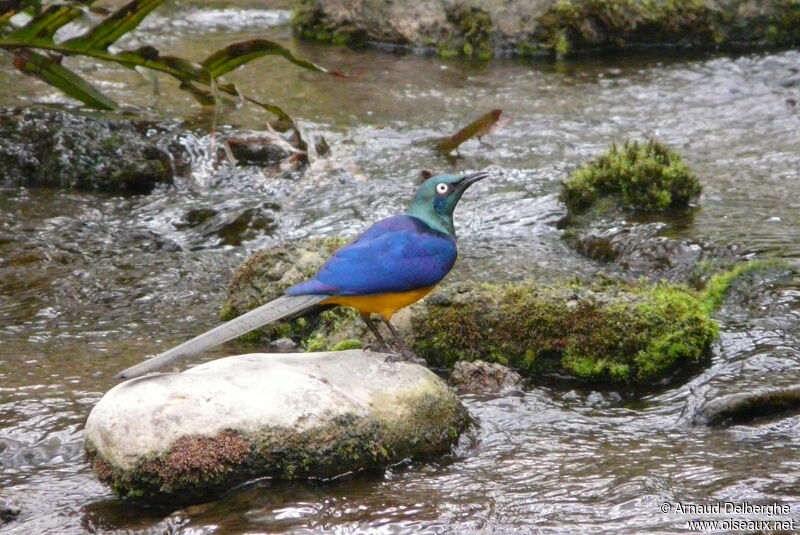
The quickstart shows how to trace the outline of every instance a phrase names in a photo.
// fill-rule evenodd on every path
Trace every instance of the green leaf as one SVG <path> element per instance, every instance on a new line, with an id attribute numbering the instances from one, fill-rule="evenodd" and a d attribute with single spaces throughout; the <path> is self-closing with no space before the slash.
<path id="1" fill-rule="evenodd" d="M 265 55 L 279 55 L 291 62 L 303 68 L 342 77 L 345 76 L 338 72 L 332 72 L 309 61 L 296 57 L 285 47 L 272 41 L 261 39 L 253 39 L 232 44 L 214 53 L 201 62 L 202 66 L 206 68 L 211 75 L 216 78 L 225 74 L 240 66 Z"/>
<path id="2" fill-rule="evenodd" d="M 100 109 L 113 110 L 117 108 L 116 103 L 87 82 L 52 58 L 27 49 L 19 49 L 15 55 L 14 65 L 22 72 L 39 78 L 70 96 L 89 106 Z"/>
<path id="3" fill-rule="evenodd" d="M 86 2 L 70 4 L 58 4 L 50 5 L 34 17 L 25 25 L 6 36 L 6 39 L 24 43 L 36 41 L 53 42 L 54 35 L 58 29 L 82 15 L 84 8 L 95 0 L 87 0 Z"/>
<path id="4" fill-rule="evenodd" d="M 212 106 L 215 104 L 215 100 L 211 92 L 198 87 L 192 83 L 184 81 L 180 84 L 179 88 L 193 95 L 197 102 L 204 106 Z"/>
<path id="5" fill-rule="evenodd" d="M 212 80 L 210 75 L 202 66 L 179 57 L 171 56 L 162 56 L 158 50 L 151 46 L 145 46 L 135 50 L 125 51 L 109 56 L 109 59 L 130 68 L 144 67 L 166 73 L 181 81 L 197 82 L 210 85 Z"/>
<path id="6" fill-rule="evenodd" d="M 121 37 L 136 28 L 149 13 L 165 1 L 163 0 L 133 0 L 112 14 L 103 21 L 94 27 L 87 33 L 64 42 L 63 46 L 77 52 L 93 49 L 98 50 L 105 50 Z"/>

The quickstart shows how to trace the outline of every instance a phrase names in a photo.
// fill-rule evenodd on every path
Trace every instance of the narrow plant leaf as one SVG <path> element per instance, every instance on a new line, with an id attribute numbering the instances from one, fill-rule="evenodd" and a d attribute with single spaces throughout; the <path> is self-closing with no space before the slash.
<path id="1" fill-rule="evenodd" d="M 89 106 L 100 109 L 113 110 L 117 108 L 117 104 L 112 100 L 87 82 L 52 58 L 27 49 L 19 49 L 15 54 L 14 64 L 20 71 L 39 78 L 70 96 Z"/>
<path id="2" fill-rule="evenodd" d="M 139 67 L 144 67 L 166 73 L 181 81 L 199 82 L 208 85 L 212 82 L 211 77 L 207 71 L 199 65 L 179 57 L 171 56 L 162 56 L 158 50 L 150 45 L 134 50 L 124 51 L 113 55 L 108 54 L 111 60 L 130 68 Z"/>
<path id="3" fill-rule="evenodd" d="M 145 17 L 165 0 L 133 0 L 92 28 L 88 33 L 66 41 L 62 45 L 74 51 L 83 51 L 93 49 L 105 50 L 122 36 L 136 28 Z"/>
<path id="4" fill-rule="evenodd" d="M 53 42 L 53 37 L 57 30 L 82 15 L 83 11 L 83 7 L 78 3 L 71 4 L 54 4 L 47 7 L 29 21 L 22 27 L 10 33 L 5 37 L 9 40 L 25 43 L 34 41 Z M 95 0 L 88 0 L 85 5 L 91 4 Z"/>
<path id="5" fill-rule="evenodd" d="M 506 118 L 501 120 L 502 110 L 496 109 L 481 116 L 460 130 L 450 137 L 438 138 L 434 140 L 436 148 L 444 154 L 448 154 L 455 150 L 464 142 L 475 137 L 480 138 L 503 126 L 509 122 Z"/>
<path id="6" fill-rule="evenodd" d="M 213 106 L 216 102 L 211 92 L 198 87 L 194 84 L 190 82 L 184 81 L 179 86 L 179 88 L 191 94 L 200 105 L 207 106 Z"/>
<path id="7" fill-rule="evenodd" d="M 330 71 L 309 61 L 296 57 L 285 47 L 272 41 L 261 39 L 253 39 L 232 44 L 214 53 L 205 59 L 201 64 L 212 76 L 216 78 L 225 74 L 240 66 L 265 55 L 279 55 L 291 62 L 303 68 L 336 76 L 345 77 L 342 73 Z"/>

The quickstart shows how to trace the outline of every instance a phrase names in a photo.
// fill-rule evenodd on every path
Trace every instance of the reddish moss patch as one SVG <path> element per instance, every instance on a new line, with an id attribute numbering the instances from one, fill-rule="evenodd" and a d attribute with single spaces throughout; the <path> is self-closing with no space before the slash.
<path id="1" fill-rule="evenodd" d="M 213 437 L 199 436 L 181 437 L 172 447 L 158 470 L 165 486 L 170 487 L 190 481 L 201 481 L 208 478 L 215 478 L 229 472 L 235 467 L 245 462 L 252 450 L 251 444 L 236 432 L 227 430 Z"/>
<path id="2" fill-rule="evenodd" d="M 100 481 L 104 483 L 109 483 L 113 480 L 114 470 L 110 463 L 95 455 L 93 455 L 90 462 L 91 462 L 92 468 L 95 474 Z"/>
<path id="3" fill-rule="evenodd" d="M 327 425 L 301 432 L 280 428 L 264 428 L 250 438 L 230 429 L 212 437 L 198 435 L 179 438 L 164 455 L 143 459 L 130 471 L 114 468 L 99 455 L 93 445 L 87 442 L 87 454 L 99 479 L 110 485 L 120 497 L 146 503 L 178 504 L 195 503 L 212 498 L 236 484 L 257 477 L 272 477 L 280 479 L 316 478 L 325 479 L 372 467 L 385 466 L 411 457 L 418 458 L 447 452 L 469 422 L 467 413 L 454 396 L 450 399 L 445 396 L 423 396 L 406 419 L 393 423 L 394 427 L 389 429 L 375 418 L 344 415 L 332 421 Z"/>

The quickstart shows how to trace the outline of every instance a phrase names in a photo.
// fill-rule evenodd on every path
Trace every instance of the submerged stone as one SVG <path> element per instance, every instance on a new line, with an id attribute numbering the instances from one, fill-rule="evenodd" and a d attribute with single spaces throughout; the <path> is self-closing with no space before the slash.
<path id="1" fill-rule="evenodd" d="M 767 389 L 759 391 L 730 394 L 709 401 L 698 410 L 693 419 L 694 425 L 727 426 L 739 424 L 746 424 L 756 421 L 763 421 L 787 416 L 800 411 L 800 388 L 796 387 L 787 388 Z"/>
<path id="2" fill-rule="evenodd" d="M 203 364 L 185 372 L 147 376 L 122 383 L 108 392 L 92 410 L 85 427 L 86 451 L 97 476 L 122 497 L 153 503 L 189 503 L 204 500 L 250 478 L 331 478 L 367 468 L 385 466 L 405 459 L 447 453 L 468 423 L 468 415 L 453 391 L 433 373 L 418 364 L 384 362 L 387 355 L 358 351 L 330 353 L 276 355 L 253 354 L 230 357 Z"/>
<path id="3" fill-rule="evenodd" d="M 635 223 L 621 217 L 610 218 L 601 217 L 568 227 L 563 235 L 565 242 L 579 253 L 593 260 L 609 265 L 631 281 L 644 276 L 654 281 L 663 280 L 678 284 L 686 284 L 697 289 L 703 288 L 713 274 L 729 269 L 746 258 L 742 248 L 734 245 L 720 245 L 697 239 L 669 237 L 670 225 L 661 222 Z"/>
<path id="4" fill-rule="evenodd" d="M 479 361 L 460 361 L 455 364 L 450 380 L 451 384 L 461 393 L 487 393 L 498 392 L 508 389 L 521 387 L 523 380 L 520 374 L 503 365 L 477 360 Z"/>
<path id="5" fill-rule="evenodd" d="M 9 496 L 4 493 L 0 493 L 0 522 L 8 522 L 14 520 L 21 514 L 22 510 L 20 506 L 15 499 Z"/>

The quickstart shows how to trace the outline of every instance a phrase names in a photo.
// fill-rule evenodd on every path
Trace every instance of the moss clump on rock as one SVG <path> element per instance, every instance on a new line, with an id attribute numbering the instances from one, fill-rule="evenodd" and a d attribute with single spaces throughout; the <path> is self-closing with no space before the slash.
<path id="1" fill-rule="evenodd" d="M 492 18 L 487 11 L 479 8 L 464 5 L 452 4 L 445 8 L 446 19 L 453 26 L 454 30 L 449 38 L 440 43 L 438 49 L 441 56 L 446 56 L 462 55 L 468 57 L 476 57 L 480 59 L 490 59 L 493 53 L 491 43 L 493 28 Z"/>
<path id="2" fill-rule="evenodd" d="M 800 43 L 800 4 L 795 0 L 728 1 L 702 0 L 507 0 L 433 1 L 387 0 L 301 0 L 297 5 L 293 21 L 294 28 L 302 37 L 324 42 L 370 43 L 421 50 L 437 51 L 442 55 L 456 55 L 488 57 L 496 53 L 523 56 L 563 56 L 602 51 L 684 49 L 732 49 L 792 46 Z"/>
<path id="3" fill-rule="evenodd" d="M 576 284 L 543 287 L 531 282 L 503 285 L 462 285 L 427 301 L 424 312 L 415 313 L 412 319 L 415 352 L 433 365 L 450 367 L 460 360 L 485 360 L 511 366 L 531 377 L 547 374 L 569 374 L 581 380 L 604 383 L 649 385 L 660 382 L 679 368 L 698 363 L 717 335 L 717 325 L 709 316 L 705 303 L 685 287 L 663 284 L 637 286 L 614 284 L 591 288 Z"/>
<path id="4" fill-rule="evenodd" d="M 795 269 L 784 260 L 780 259 L 767 259 L 738 263 L 726 270 L 718 272 L 710 277 L 703 291 L 702 296 L 709 310 L 715 310 L 721 307 L 732 293 L 738 293 L 743 295 L 752 294 L 755 288 L 765 287 L 768 280 L 780 279 L 795 273 Z"/>
<path id="5" fill-rule="evenodd" d="M 650 1 L 628 0 L 556 0 L 537 19 L 539 26 L 537 37 L 557 55 L 563 55 L 575 49 L 598 48 L 618 48 L 648 44 L 666 44 L 674 46 L 712 46 L 725 41 L 723 11 L 712 3 L 700 0 L 662 0 Z"/>
<path id="6" fill-rule="evenodd" d="M 324 43 L 331 43 L 337 45 L 364 45 L 367 36 L 365 31 L 356 25 L 345 22 L 334 23 L 326 15 L 321 5 L 314 0 L 301 0 L 292 15 L 292 24 L 299 32 L 303 38 Z"/>
<path id="7" fill-rule="evenodd" d="M 348 240 L 340 238 L 304 240 L 300 242 L 279 245 L 256 253 L 248 258 L 236 271 L 228 290 L 228 297 L 220 313 L 221 319 L 228 321 L 282 295 L 287 288 L 313 276 L 331 254 Z M 313 331 L 317 333 L 315 342 L 306 341 L 306 345 L 312 344 L 312 350 L 325 350 L 353 336 L 342 335 L 330 341 L 321 337 L 319 333 L 340 332 L 342 324 L 358 317 L 354 310 L 338 307 L 323 311 L 319 314 L 272 323 L 242 336 L 242 340 L 252 342 L 288 337 L 296 341 L 309 338 Z"/>
<path id="8" fill-rule="evenodd" d="M 627 140 L 621 146 L 613 143 L 606 153 L 573 172 L 564 183 L 560 198 L 566 204 L 571 216 L 578 214 L 597 204 L 603 198 L 616 198 L 620 207 L 645 211 L 659 211 L 684 207 L 701 192 L 701 187 L 693 172 L 688 168 L 678 154 L 655 140 L 644 143 Z"/>

